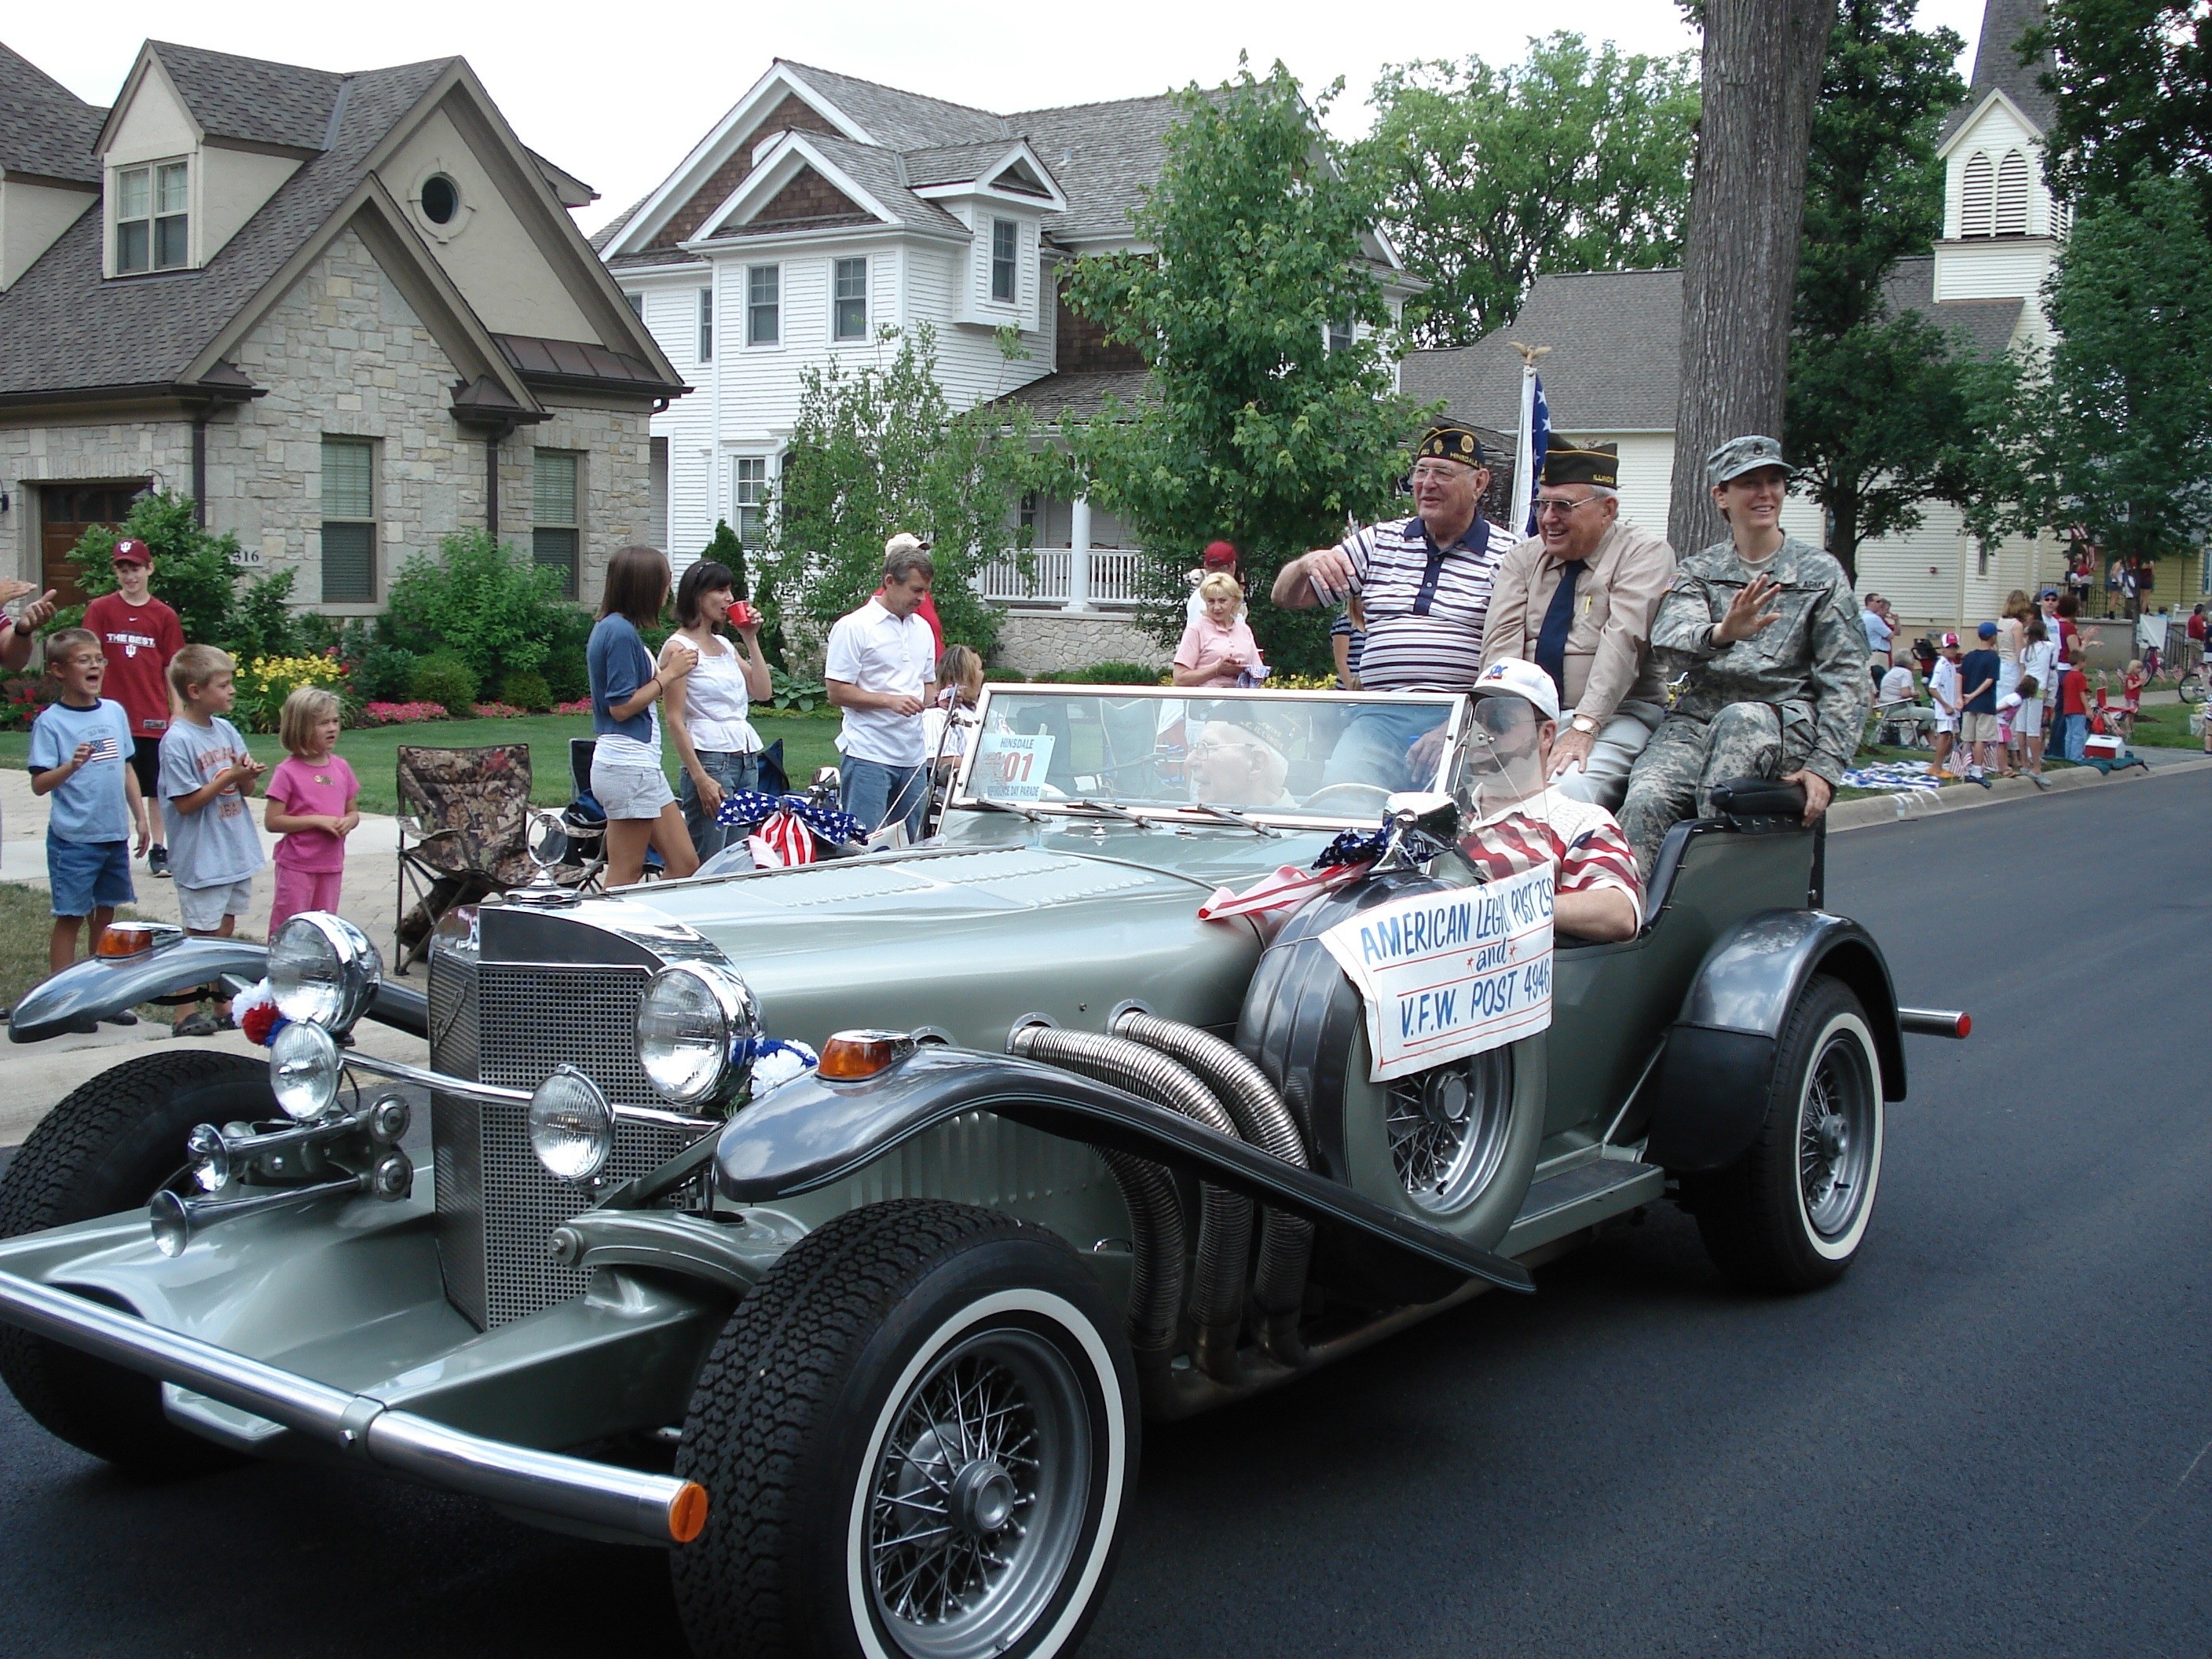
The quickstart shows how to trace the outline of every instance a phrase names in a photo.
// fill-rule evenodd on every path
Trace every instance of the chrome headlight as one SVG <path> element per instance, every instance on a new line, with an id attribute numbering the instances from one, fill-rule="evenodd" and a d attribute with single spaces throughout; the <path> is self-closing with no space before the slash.
<path id="1" fill-rule="evenodd" d="M 535 1090 L 528 1107 L 528 1135 L 532 1150 L 543 1166 L 557 1178 L 575 1182 L 588 1181 L 605 1166 L 614 1145 L 614 1116 L 612 1108 L 600 1090 L 582 1073 L 564 1063 Z"/>
<path id="2" fill-rule="evenodd" d="M 270 1047 L 270 1085 L 280 1108 L 293 1120 L 302 1121 L 319 1117 L 335 1103 L 343 1065 L 337 1042 L 330 1031 L 319 1024 L 292 1021 L 281 1028 Z"/>
<path id="3" fill-rule="evenodd" d="M 367 1010 L 381 980 L 381 961 L 375 947 L 357 927 L 334 914 L 307 911 L 289 919 L 271 942 L 267 958 L 268 975 L 279 1012 L 288 1020 L 318 1024 L 342 1036 Z"/>
<path id="4" fill-rule="evenodd" d="M 736 973 L 714 963 L 682 962 L 661 969 L 648 981 L 636 1015 L 637 1051 L 641 1066 L 657 1092 L 672 1103 L 685 1106 L 726 1103 L 750 1075 L 758 1035 L 757 1008 L 750 990 Z"/>

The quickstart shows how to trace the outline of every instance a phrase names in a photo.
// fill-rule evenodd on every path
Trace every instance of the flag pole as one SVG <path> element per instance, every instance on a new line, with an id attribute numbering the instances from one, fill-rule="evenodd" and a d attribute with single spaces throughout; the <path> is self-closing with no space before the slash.
<path id="1" fill-rule="evenodd" d="M 1516 535 L 1524 533 L 1531 509 L 1538 459 L 1534 453 L 1534 422 L 1537 360 L 1553 349 L 1547 346 L 1531 346 L 1516 341 L 1509 342 L 1522 360 L 1518 431 L 1514 472 L 1512 513 L 1510 526 Z"/>

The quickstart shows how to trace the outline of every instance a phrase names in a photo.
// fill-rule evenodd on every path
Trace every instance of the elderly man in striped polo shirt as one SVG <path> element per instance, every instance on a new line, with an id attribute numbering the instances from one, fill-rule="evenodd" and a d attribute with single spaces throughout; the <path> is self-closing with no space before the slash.
<path id="1" fill-rule="evenodd" d="M 1360 529 L 1333 548 L 1316 550 L 1284 564 L 1272 588 L 1273 601 L 1288 609 L 1334 605 L 1359 594 L 1368 628 L 1359 676 L 1364 690 L 1470 689 L 1482 667 L 1486 623 L 1498 562 L 1517 538 L 1485 520 L 1479 505 L 1491 479 L 1480 438 L 1468 427 L 1447 421 L 1430 428 L 1418 445 L 1411 473 L 1417 516 Z M 1414 781 L 1407 752 L 1435 720 L 1427 711 L 1370 708 L 1355 716 L 1326 769 L 1324 782 L 1360 782 L 1395 788 Z"/>

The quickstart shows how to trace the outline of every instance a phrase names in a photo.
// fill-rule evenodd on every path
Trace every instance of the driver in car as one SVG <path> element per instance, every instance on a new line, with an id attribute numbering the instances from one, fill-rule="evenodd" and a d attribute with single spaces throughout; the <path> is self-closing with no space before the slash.
<path id="1" fill-rule="evenodd" d="M 1285 788 L 1290 763 L 1280 750 L 1246 725 L 1218 719 L 1207 721 L 1188 751 L 1194 800 L 1222 806 L 1297 810 L 1298 803 Z"/>
<path id="2" fill-rule="evenodd" d="M 1557 689 L 1550 676 L 1527 660 L 1509 658 L 1490 665 L 1474 684 L 1473 721 L 1456 793 L 1475 816 L 1471 826 L 1463 824 L 1459 849 L 1489 879 L 1504 879 L 1549 862 L 1553 872 L 1555 931 L 1599 943 L 1633 939 L 1643 921 L 1644 892 L 1634 854 L 1618 823 L 1604 807 L 1575 799 L 1547 782 L 1560 714 Z"/>

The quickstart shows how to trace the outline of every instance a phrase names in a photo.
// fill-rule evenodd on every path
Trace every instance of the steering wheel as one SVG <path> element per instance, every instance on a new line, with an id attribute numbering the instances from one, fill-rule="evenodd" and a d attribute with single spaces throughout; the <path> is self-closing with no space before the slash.
<path id="1" fill-rule="evenodd" d="M 1357 792 L 1374 797 L 1377 807 L 1387 806 L 1390 792 L 1379 786 L 1354 781 L 1343 781 L 1325 786 L 1307 797 L 1304 805 L 1309 807 L 1316 806 L 1330 795 L 1344 792 Z"/>

